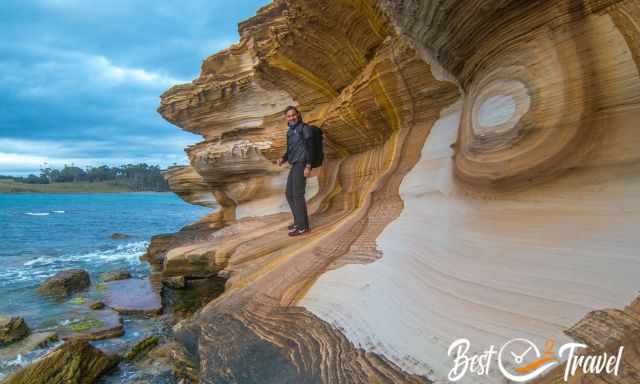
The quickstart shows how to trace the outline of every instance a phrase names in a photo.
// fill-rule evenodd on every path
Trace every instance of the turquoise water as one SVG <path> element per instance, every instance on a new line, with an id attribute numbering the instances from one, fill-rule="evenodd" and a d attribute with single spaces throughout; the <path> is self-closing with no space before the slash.
<path id="1" fill-rule="evenodd" d="M 126 268 L 136 277 L 147 276 L 149 266 L 138 259 L 144 252 L 152 235 L 175 231 L 209 213 L 211 209 L 187 204 L 171 193 L 98 193 L 94 194 L 0 194 L 0 260 L 3 266 L 0 271 L 0 316 L 23 316 L 32 329 L 49 329 L 69 319 L 69 314 L 73 304 L 56 302 L 38 295 L 35 290 L 42 281 L 59 271 L 70 268 L 82 268 L 88 270 L 95 285 L 101 272 Z M 130 238 L 123 240 L 113 240 L 110 235 L 116 232 L 128 234 Z M 140 333 L 134 327 L 133 331 L 125 329 L 129 334 Z M 0 361 L 0 377 L 3 370 Z"/>

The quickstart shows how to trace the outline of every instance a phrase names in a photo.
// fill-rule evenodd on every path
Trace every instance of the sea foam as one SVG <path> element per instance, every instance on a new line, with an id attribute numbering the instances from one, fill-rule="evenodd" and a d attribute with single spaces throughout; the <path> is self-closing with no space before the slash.
<path id="1" fill-rule="evenodd" d="M 140 241 L 136 242 L 118 245 L 115 249 L 101 250 L 80 254 L 67 254 L 59 256 L 41 256 L 25 262 L 20 267 L 11 267 L 0 271 L 0 287 L 9 286 L 16 282 L 32 280 L 43 280 L 62 270 L 72 268 L 85 268 L 91 270 L 97 267 L 115 262 L 125 262 L 131 265 L 136 265 L 142 263 L 139 259 L 144 253 L 149 243 L 148 241 Z"/>

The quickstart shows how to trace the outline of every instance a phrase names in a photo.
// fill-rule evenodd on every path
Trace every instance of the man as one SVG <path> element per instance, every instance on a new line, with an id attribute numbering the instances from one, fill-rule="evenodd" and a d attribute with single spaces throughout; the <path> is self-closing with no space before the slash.
<path id="1" fill-rule="evenodd" d="M 290 106 L 285 109 L 285 114 L 288 126 L 287 137 L 287 149 L 283 157 L 277 160 L 278 167 L 284 162 L 290 163 L 291 167 L 288 176 L 286 188 L 286 197 L 294 218 L 294 223 L 289 226 L 289 236 L 296 236 L 304 234 L 310 231 L 305 197 L 306 179 L 310 175 L 313 152 L 312 131 L 310 127 L 302 121 L 301 115 L 295 107 Z"/>

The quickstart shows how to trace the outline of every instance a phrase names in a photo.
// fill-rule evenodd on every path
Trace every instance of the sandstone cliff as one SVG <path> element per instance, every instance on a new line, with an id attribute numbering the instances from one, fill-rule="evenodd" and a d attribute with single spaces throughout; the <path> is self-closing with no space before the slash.
<path id="1" fill-rule="evenodd" d="M 516 337 L 527 337 L 541 346 L 550 336 L 562 343 L 580 337 L 596 351 L 611 332 L 628 347 L 623 375 L 616 382 L 633 383 L 638 374 L 637 309 L 627 322 L 615 320 L 622 311 L 609 310 L 613 321 L 586 315 L 593 310 L 624 307 L 636 297 L 639 285 L 640 161 L 640 4 L 635 0 L 486 1 L 420 0 L 276 0 L 239 25 L 240 42 L 204 60 L 200 76 L 190 83 L 172 87 L 161 96 L 160 115 L 178 127 L 202 136 L 204 140 L 187 148 L 190 166 L 173 168 L 165 175 L 173 190 L 188 202 L 217 208 L 215 212 L 177 233 L 155 238 L 147 257 L 164 276 L 227 277 L 225 293 L 176 328 L 184 374 L 203 383 L 250 382 L 268 383 L 445 382 L 451 362 L 446 350 L 452 341 L 463 336 L 473 341 L 474 352 Z M 289 238 L 285 229 L 291 218 L 283 195 L 287 171 L 272 164 L 284 152 L 286 127 L 281 111 L 290 104 L 299 106 L 305 120 L 325 130 L 326 163 L 309 178 L 307 192 L 312 232 L 304 237 Z M 482 377 L 469 377 L 461 382 L 504 382 L 498 372 Z"/>

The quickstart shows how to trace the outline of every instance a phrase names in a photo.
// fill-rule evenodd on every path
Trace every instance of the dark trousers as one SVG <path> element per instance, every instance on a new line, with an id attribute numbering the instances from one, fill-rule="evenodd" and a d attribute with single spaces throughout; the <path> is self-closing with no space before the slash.
<path id="1" fill-rule="evenodd" d="M 304 162 L 295 162 L 291 167 L 288 176 L 286 188 L 286 197 L 294 218 L 294 225 L 300 228 L 309 228 L 309 224 L 305 197 L 306 179 L 304 176 L 304 170 L 305 166 Z"/>

